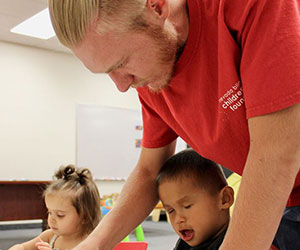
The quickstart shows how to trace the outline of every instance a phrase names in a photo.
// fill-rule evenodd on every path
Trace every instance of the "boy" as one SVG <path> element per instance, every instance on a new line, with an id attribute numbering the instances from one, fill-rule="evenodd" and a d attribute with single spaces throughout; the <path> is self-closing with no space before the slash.
<path id="1" fill-rule="evenodd" d="M 185 250 L 189 249 L 198 250 L 202 249 L 209 250 L 219 249 L 219 247 L 222 243 L 230 220 L 229 209 L 233 203 L 234 199 L 233 189 L 228 186 L 222 170 L 216 163 L 202 157 L 193 150 L 187 149 L 169 158 L 162 167 L 156 179 L 159 197 L 169 217 L 172 226 L 180 238 L 175 246 L 174 250 Z"/>

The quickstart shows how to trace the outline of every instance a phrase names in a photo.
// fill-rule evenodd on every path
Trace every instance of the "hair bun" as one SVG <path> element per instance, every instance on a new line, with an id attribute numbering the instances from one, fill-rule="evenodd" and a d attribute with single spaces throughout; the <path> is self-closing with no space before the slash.
<path id="1" fill-rule="evenodd" d="M 84 169 L 77 169 L 76 174 L 77 172 L 78 178 L 78 182 L 82 185 L 84 185 L 88 182 L 86 181 L 92 178 L 91 172 L 87 169 L 86 168 Z"/>
<path id="2" fill-rule="evenodd" d="M 93 179 L 92 175 L 89 169 L 85 168 L 77 168 L 73 165 L 69 165 L 65 166 L 61 166 L 55 175 L 56 179 L 61 179 L 65 181 L 75 181 L 79 183 L 81 185 L 86 185 L 88 182 L 89 181 Z"/>
<path id="3" fill-rule="evenodd" d="M 69 180 L 74 175 L 75 171 L 75 166 L 71 165 L 67 165 L 69 166 L 66 166 L 64 170 L 64 174 L 63 179 L 65 180 Z"/>
<path id="4" fill-rule="evenodd" d="M 76 169 L 74 165 L 69 165 L 65 166 L 60 166 L 59 170 L 55 173 L 54 177 L 57 179 L 69 180 L 71 177 L 72 176 L 73 176 Z"/>

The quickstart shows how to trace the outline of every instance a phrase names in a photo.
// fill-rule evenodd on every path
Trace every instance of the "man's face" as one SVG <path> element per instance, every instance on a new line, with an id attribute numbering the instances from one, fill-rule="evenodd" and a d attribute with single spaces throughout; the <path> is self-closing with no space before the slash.
<path id="1" fill-rule="evenodd" d="M 170 33 L 161 29 L 152 27 L 150 30 L 141 32 L 107 33 L 99 35 L 93 28 L 87 33 L 84 39 L 77 47 L 73 49 L 74 54 L 79 58 L 88 69 L 94 73 L 108 73 L 111 78 L 115 83 L 120 92 L 125 92 L 131 87 L 137 87 L 148 86 L 150 90 L 158 91 L 167 86 L 173 74 L 176 57 L 177 52 L 179 48 L 177 38 Z"/>

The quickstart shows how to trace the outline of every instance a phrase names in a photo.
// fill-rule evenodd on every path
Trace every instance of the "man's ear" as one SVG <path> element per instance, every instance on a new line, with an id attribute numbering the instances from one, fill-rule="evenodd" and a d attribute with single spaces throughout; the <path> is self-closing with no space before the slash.
<path id="1" fill-rule="evenodd" d="M 231 207 L 234 201 L 234 193 L 233 189 L 229 186 L 225 186 L 220 192 L 220 208 L 223 209 L 227 209 Z"/>
<path id="2" fill-rule="evenodd" d="M 168 0 L 147 0 L 146 5 L 147 5 L 147 9 L 151 11 L 152 15 L 153 13 L 155 17 L 163 20 L 164 21 L 166 20 L 169 15 L 169 4 Z"/>

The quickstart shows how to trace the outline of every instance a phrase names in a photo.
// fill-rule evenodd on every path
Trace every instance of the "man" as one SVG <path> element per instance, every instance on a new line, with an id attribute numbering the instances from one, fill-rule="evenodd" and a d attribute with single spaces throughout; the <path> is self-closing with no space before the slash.
<path id="1" fill-rule="evenodd" d="M 125 92 L 131 87 L 137 88 L 142 105 L 144 126 L 143 148 L 137 165 L 126 182 L 118 203 L 93 232 L 76 250 L 111 249 L 148 215 L 158 201 L 155 186 L 155 178 L 164 161 L 173 154 L 176 139 L 179 135 L 200 154 L 238 173 L 244 174 L 233 215 L 221 250 L 268 250 L 280 225 L 274 244 L 278 249 L 300 249 L 299 223 L 300 199 L 300 104 L 300 4 L 300 0 L 239 0 L 214 0 L 210 1 L 196 0 L 49 0 L 49 7 L 53 26 L 60 41 L 72 50 L 88 69 L 95 73 L 108 73 L 120 91 Z M 289 206 L 281 220 L 285 206 Z"/>

